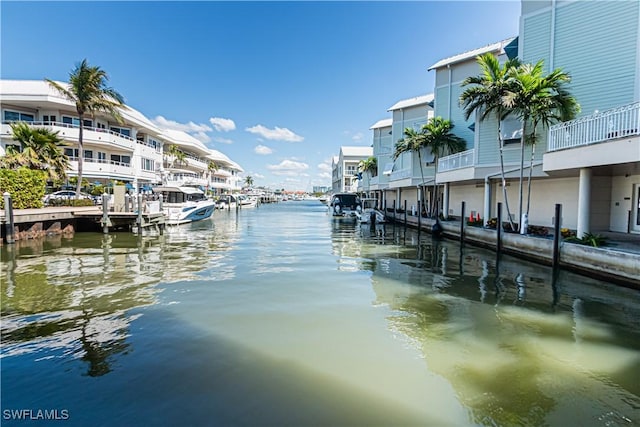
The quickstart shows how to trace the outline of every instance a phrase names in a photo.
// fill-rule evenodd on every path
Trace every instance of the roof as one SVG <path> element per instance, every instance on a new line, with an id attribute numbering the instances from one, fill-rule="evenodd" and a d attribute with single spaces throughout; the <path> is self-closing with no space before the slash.
<path id="1" fill-rule="evenodd" d="M 386 118 L 388 119 L 384 119 L 380 120 L 370 127 L 371 130 L 385 127 L 389 127 L 392 126 L 393 119 L 391 118 Z"/>
<path id="2" fill-rule="evenodd" d="M 373 153 L 373 148 L 370 146 L 341 146 L 341 152 L 343 156 L 371 156 Z"/>
<path id="3" fill-rule="evenodd" d="M 431 104 L 434 100 L 434 93 L 423 95 L 412 98 L 399 101 L 387 110 L 392 111 L 414 106 L 425 104 Z"/>
<path id="4" fill-rule="evenodd" d="M 428 71 L 461 62 L 471 59 L 488 52 L 496 52 L 500 54 L 504 53 L 504 47 L 513 41 L 515 37 L 507 39 L 472 50 L 468 51 L 440 60 L 428 68 Z"/>

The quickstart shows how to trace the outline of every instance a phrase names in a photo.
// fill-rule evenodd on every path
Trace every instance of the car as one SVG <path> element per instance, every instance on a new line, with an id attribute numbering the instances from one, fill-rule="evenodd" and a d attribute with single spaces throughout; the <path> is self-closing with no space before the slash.
<path id="1" fill-rule="evenodd" d="M 77 191 L 67 190 L 63 190 L 52 193 L 45 195 L 42 200 L 45 205 L 53 205 L 60 204 L 66 200 L 76 199 Z M 80 193 L 80 199 L 88 199 L 92 200 L 95 205 L 96 201 L 95 197 L 85 193 Z"/>

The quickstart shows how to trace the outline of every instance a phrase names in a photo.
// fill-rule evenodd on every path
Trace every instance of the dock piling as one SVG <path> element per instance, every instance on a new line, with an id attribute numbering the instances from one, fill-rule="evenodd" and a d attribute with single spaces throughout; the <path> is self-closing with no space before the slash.
<path id="1" fill-rule="evenodd" d="M 105 193 L 105 194 L 102 195 L 102 220 L 103 232 L 104 234 L 108 234 L 109 228 L 108 207 L 108 203 L 109 195 Z"/>
<path id="2" fill-rule="evenodd" d="M 467 202 L 463 201 L 461 203 L 461 214 L 460 219 L 461 217 L 460 230 L 460 245 L 462 246 L 464 243 L 464 231 L 465 227 L 464 226 L 466 215 L 465 211 L 466 203 Z"/>
<path id="3" fill-rule="evenodd" d="M 5 216 L 5 238 L 7 244 L 11 244 L 15 243 L 15 236 L 14 217 L 13 213 L 12 200 L 11 196 L 9 192 L 4 192 L 3 195 L 4 200 Z"/>

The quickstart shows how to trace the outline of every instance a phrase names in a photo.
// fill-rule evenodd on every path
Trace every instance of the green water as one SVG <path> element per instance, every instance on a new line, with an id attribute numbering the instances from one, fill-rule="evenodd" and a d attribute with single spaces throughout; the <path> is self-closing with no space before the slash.
<path id="1" fill-rule="evenodd" d="M 173 228 L 163 236 L 79 233 L 72 239 L 55 238 L 2 247 L 1 306 L 2 313 L 1 396 L 2 425 L 269 425 L 389 425 L 451 426 L 474 425 L 628 426 L 640 423 L 640 292 L 563 272 L 553 286 L 549 269 L 504 256 L 496 270 L 495 254 L 449 241 L 433 241 L 430 235 L 389 225 L 362 228 L 352 221 L 332 220 L 319 202 L 287 202 L 239 212 L 217 211 L 211 220 Z"/>

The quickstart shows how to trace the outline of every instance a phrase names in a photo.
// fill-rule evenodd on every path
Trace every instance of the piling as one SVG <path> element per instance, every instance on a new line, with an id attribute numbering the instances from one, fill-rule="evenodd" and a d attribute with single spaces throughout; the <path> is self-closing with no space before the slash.
<path id="1" fill-rule="evenodd" d="M 560 257 L 559 250 L 560 245 L 559 245 L 561 233 L 561 226 L 562 204 L 555 204 L 554 230 L 553 246 L 552 263 L 552 273 L 554 277 L 556 277 L 559 269 L 559 261 Z"/>
<path id="2" fill-rule="evenodd" d="M 12 203 L 12 199 L 10 193 L 6 192 L 2 194 L 4 199 L 5 221 L 5 238 L 7 244 L 11 244 L 15 243 L 15 236 L 14 217 Z"/>
<path id="3" fill-rule="evenodd" d="M 502 240 L 501 242 L 502 236 L 502 204 L 500 201 L 497 205 L 497 221 L 496 228 L 497 232 L 496 249 L 497 259 L 499 260 L 501 254 L 502 248 Z"/>
<path id="4" fill-rule="evenodd" d="M 108 234 L 109 228 L 108 207 L 108 201 L 109 195 L 105 193 L 105 194 L 102 195 L 102 220 L 103 232 L 104 234 Z"/>
<path id="5" fill-rule="evenodd" d="M 404 200 L 404 224 L 406 227 L 407 223 L 407 200 Z"/>
<path id="6" fill-rule="evenodd" d="M 131 212 L 131 211 L 130 207 L 132 202 L 131 197 L 127 192 L 125 195 L 125 201 L 124 212 Z"/>
<path id="7" fill-rule="evenodd" d="M 464 225 L 466 216 L 465 209 L 466 205 L 465 201 L 461 201 L 461 209 L 460 236 L 460 245 L 462 246 L 464 243 Z"/>
<path id="8" fill-rule="evenodd" d="M 138 235 L 140 236 L 142 235 L 143 221 L 142 197 L 142 194 L 138 194 L 137 199 L 137 223 Z"/>

